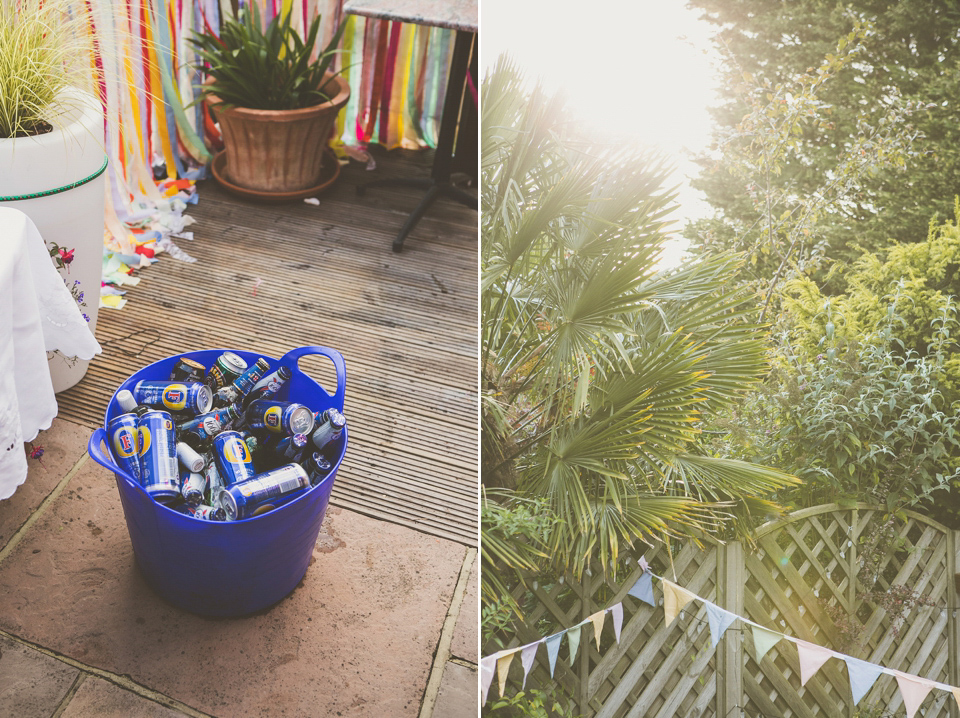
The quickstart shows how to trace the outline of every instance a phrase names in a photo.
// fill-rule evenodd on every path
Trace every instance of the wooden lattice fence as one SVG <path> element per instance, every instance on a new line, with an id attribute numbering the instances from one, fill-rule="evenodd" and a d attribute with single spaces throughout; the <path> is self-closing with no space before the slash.
<path id="1" fill-rule="evenodd" d="M 800 511 L 757 530 L 755 547 L 705 540 L 700 547 L 690 542 L 674 552 L 672 566 L 664 546 L 645 552 L 654 572 L 672 579 L 699 596 L 769 628 L 878 664 L 953 685 L 960 685 L 960 670 L 956 592 L 956 532 L 909 511 L 905 519 L 883 523 L 884 511 L 864 504 L 849 509 L 831 505 Z M 813 718 L 855 715 L 846 669 L 840 661 L 830 660 L 801 688 L 796 648 L 783 640 L 756 663 L 749 631 L 736 621 L 714 650 L 702 602 L 691 602 L 669 627 L 665 626 L 662 607 L 654 608 L 627 594 L 641 574 L 639 567 L 615 583 L 596 570 L 578 583 L 561 579 L 549 585 L 532 584 L 532 597 L 519 588 L 515 596 L 528 605 L 524 623 L 515 625 L 511 646 L 523 645 L 576 624 L 601 609 L 622 601 L 624 618 L 620 643 L 616 644 L 611 620 L 607 617 L 598 650 L 591 624 L 583 627 L 578 654 L 570 662 L 568 641 L 564 637 L 552 682 L 546 651 L 541 647 L 526 683 L 564 699 L 578 715 L 600 718 L 644 718 L 756 716 Z M 895 680 L 882 675 L 859 706 L 881 706 L 890 716 L 903 706 Z M 919 593 L 934 605 L 908 605 L 903 613 L 877 605 L 877 597 L 900 585 Z M 954 697 L 942 691 L 932 691 L 916 715 L 960 717 Z M 518 659 L 511 666 L 507 695 L 520 689 L 522 670 Z M 484 654 L 500 648 L 491 642 Z M 499 690 L 493 685 L 490 703 Z M 663 602 L 658 585 L 654 595 Z"/>

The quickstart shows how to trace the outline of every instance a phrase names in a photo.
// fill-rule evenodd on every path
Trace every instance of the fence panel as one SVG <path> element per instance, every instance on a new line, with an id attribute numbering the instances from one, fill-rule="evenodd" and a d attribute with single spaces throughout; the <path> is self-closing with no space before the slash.
<path id="1" fill-rule="evenodd" d="M 832 505 L 800 511 L 758 529 L 754 547 L 704 541 L 701 547 L 689 541 L 671 559 L 663 546 L 644 553 L 655 572 L 706 599 L 766 627 L 878 664 L 953 685 L 960 685 L 959 636 L 955 611 L 956 533 L 911 511 L 905 522 L 885 520 L 882 510 L 860 503 L 851 509 Z M 671 626 L 665 626 L 660 589 L 654 591 L 659 605 L 655 609 L 627 594 L 642 574 L 638 567 L 615 583 L 596 568 L 578 584 L 569 580 L 517 590 L 514 598 L 527 604 L 524 621 L 511 626 L 512 646 L 524 645 L 579 623 L 595 612 L 622 601 L 624 618 L 620 643 L 615 642 L 612 620 L 606 619 L 598 646 L 591 623 L 582 626 L 579 649 L 571 664 L 568 639 L 564 637 L 552 682 L 546 650 L 540 649 L 526 684 L 564 696 L 579 716 L 601 718 L 723 718 L 733 715 L 815 718 L 855 715 L 846 668 L 841 661 L 831 659 L 802 687 L 796 647 L 782 640 L 757 663 L 749 632 L 736 622 L 713 649 L 703 603 L 689 603 Z M 896 681 L 882 677 L 860 703 L 861 707 L 876 704 L 891 712 L 903 707 Z M 916 715 L 960 717 L 953 697 L 934 690 Z M 523 674 L 519 659 L 511 667 L 506 694 L 520 690 Z M 917 605 L 907 591 L 915 591 L 934 605 Z M 892 591 L 900 591 L 900 604 L 884 603 Z M 491 643 L 483 653 L 492 653 L 500 647 Z"/>

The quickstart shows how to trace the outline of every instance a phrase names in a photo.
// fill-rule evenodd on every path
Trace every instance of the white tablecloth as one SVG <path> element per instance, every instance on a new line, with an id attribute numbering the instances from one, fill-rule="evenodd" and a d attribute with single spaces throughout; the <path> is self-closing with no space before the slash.
<path id="1" fill-rule="evenodd" d="M 48 367 L 46 351 L 60 350 L 64 355 L 90 359 L 102 350 L 90 331 L 77 305 L 53 264 L 43 240 L 32 221 L 22 211 L 0 206 L 0 499 L 8 498 L 26 479 L 28 465 L 23 442 L 35 439 L 39 431 L 50 427 L 58 409 Z"/>

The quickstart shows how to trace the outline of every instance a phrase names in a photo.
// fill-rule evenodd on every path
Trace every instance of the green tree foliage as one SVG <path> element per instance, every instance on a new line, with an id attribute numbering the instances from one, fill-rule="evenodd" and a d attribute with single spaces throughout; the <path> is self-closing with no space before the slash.
<path id="1" fill-rule="evenodd" d="M 702 158 L 703 173 L 695 184 L 721 214 L 722 220 L 707 220 L 688 227 L 688 235 L 716 246 L 738 246 L 758 218 L 758 205 L 769 195 L 782 202 L 772 216 L 798 219 L 789 198 L 835 197 L 822 207 L 814 225 L 806 224 L 799 235 L 831 259 L 851 259 L 859 253 L 853 243 L 874 251 L 892 239 L 907 243 L 922 238 L 931 216 L 950 217 L 950 199 L 960 190 L 960 113 L 956 101 L 960 83 L 958 37 L 960 6 L 943 0 L 857 0 L 850 4 L 812 0 L 692 0 L 718 28 L 718 45 L 727 58 L 725 81 L 720 83 L 723 104 L 715 111 L 719 142 L 724 145 L 743 133 L 742 121 L 757 113 L 758 97 L 769 98 L 768 112 L 778 104 L 799 110 L 796 123 L 789 129 L 792 145 L 772 172 L 732 173 L 722 159 Z M 905 139 L 920 137 L 909 150 L 901 139 L 885 147 L 864 139 L 896 138 L 889 130 L 900 126 Z M 771 278 L 781 262 L 757 268 L 758 275 Z M 858 157 L 869 161 L 844 180 L 842 174 L 856 168 Z M 919 107 L 910 120 L 916 129 L 907 127 L 907 112 Z"/>
<path id="2" fill-rule="evenodd" d="M 578 578 L 593 559 L 613 573 L 624 549 L 643 537 L 674 535 L 724 523 L 736 509 L 741 516 L 773 507 L 763 497 L 795 480 L 780 472 L 740 462 L 709 457 L 698 449 L 701 417 L 731 405 L 764 372 L 765 335 L 754 322 L 755 308 L 730 281 L 738 260 L 726 254 L 671 270 L 658 270 L 672 196 L 661 189 L 668 171 L 655 157 L 591 145 L 573 135 L 559 98 L 547 96 L 538 88 L 528 93 L 517 70 L 503 57 L 483 83 L 481 155 L 481 422 L 482 480 L 486 489 L 483 500 L 483 585 L 488 603 L 502 598 L 512 569 L 529 568 L 528 561 Z M 515 527 L 524 499 L 541 499 L 538 539 Z"/>
<path id="3" fill-rule="evenodd" d="M 960 295 L 960 228 L 954 220 L 937 225 L 931 223 L 925 241 L 908 244 L 894 244 L 876 252 L 865 252 L 848 267 L 838 270 L 847 289 L 844 295 L 829 297 L 810 279 L 799 279 L 786 284 L 782 306 L 792 328 L 792 345 L 808 357 L 823 351 L 823 341 L 835 339 L 840 342 L 851 342 L 886 325 L 894 343 L 891 348 L 902 356 L 909 352 L 921 357 L 928 356 L 930 346 L 942 346 L 940 389 L 949 404 L 960 400 L 960 357 L 956 334 L 944 328 L 945 314 Z M 896 305 L 897 323 L 887 322 Z M 954 210 L 960 218 L 960 201 Z"/>
<path id="4" fill-rule="evenodd" d="M 960 485 L 960 420 L 940 391 L 949 344 L 958 327 L 953 301 L 944 299 L 940 318 L 932 322 L 933 343 L 925 357 L 903 347 L 894 334 L 903 321 L 896 309 L 907 302 L 901 297 L 888 299 L 884 317 L 871 332 L 847 341 L 826 333 L 821 336 L 821 353 L 794 352 L 786 338 L 781 343 L 781 355 L 762 391 L 753 394 L 729 419 L 718 424 L 734 431 L 715 445 L 718 453 L 777 466 L 800 477 L 804 484 L 778 494 L 781 501 L 798 508 L 826 503 L 864 501 L 885 506 L 893 514 L 907 508 L 931 507 L 930 499 Z"/>

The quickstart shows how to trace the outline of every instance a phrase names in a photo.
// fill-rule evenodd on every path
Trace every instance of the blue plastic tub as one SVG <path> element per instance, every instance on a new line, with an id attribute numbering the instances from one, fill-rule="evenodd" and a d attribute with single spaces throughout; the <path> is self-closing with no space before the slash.
<path id="1" fill-rule="evenodd" d="M 192 613 L 214 616 L 238 616 L 264 609 L 288 595 L 304 576 L 314 549 L 336 475 L 347 447 L 347 430 L 343 432 L 332 472 L 320 483 L 292 501 L 260 516 L 233 522 L 202 521 L 181 514 L 152 500 L 133 477 L 116 465 L 107 446 L 106 429 L 97 428 L 88 442 L 88 452 L 98 463 L 114 472 L 135 557 L 145 579 L 162 598 Z M 346 373 L 341 353 L 322 346 L 296 348 L 279 359 L 267 357 L 272 369 L 285 364 L 293 374 L 276 398 L 301 402 L 316 412 L 332 407 L 343 410 Z M 116 389 L 131 389 L 136 382 L 146 379 L 167 379 L 178 356 L 189 357 L 209 367 L 225 349 L 187 352 L 155 362 L 132 375 Z M 336 368 L 337 388 L 332 395 L 298 368 L 298 359 L 308 354 L 320 354 L 330 359 Z M 107 407 L 104 427 L 120 412 L 115 393 Z M 250 363 L 264 355 L 230 349 Z"/>

